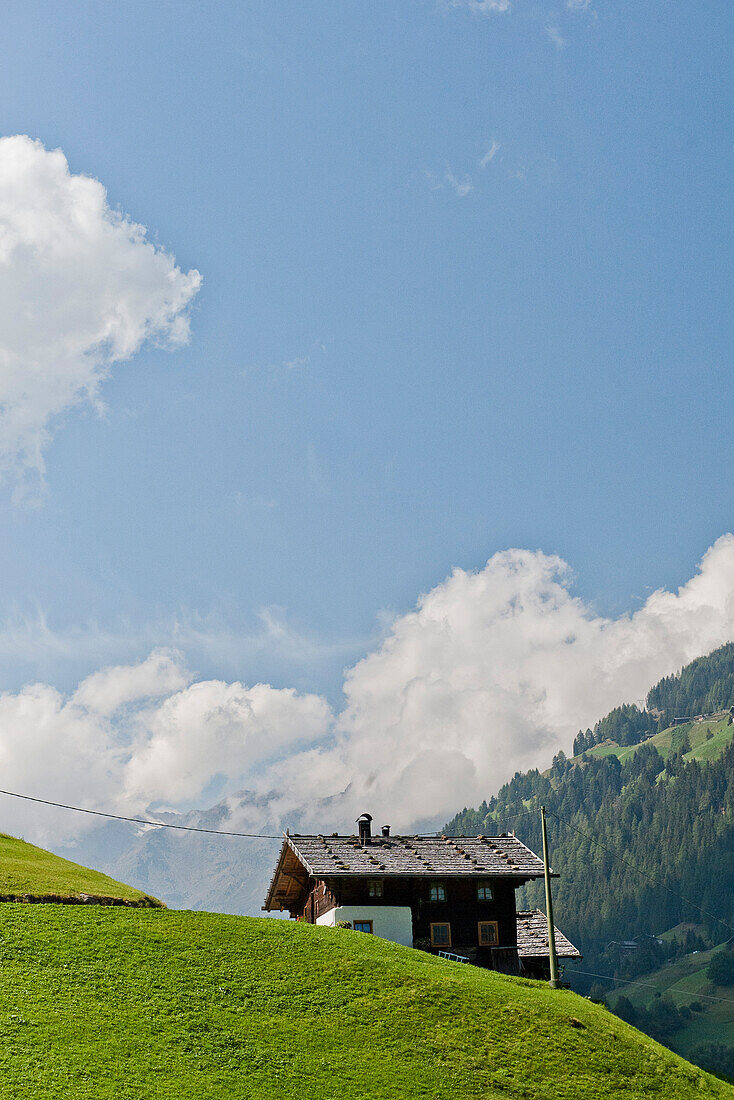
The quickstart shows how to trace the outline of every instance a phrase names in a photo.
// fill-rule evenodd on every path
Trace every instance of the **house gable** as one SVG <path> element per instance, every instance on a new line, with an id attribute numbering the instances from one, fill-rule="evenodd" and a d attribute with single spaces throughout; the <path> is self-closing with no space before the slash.
<path id="1" fill-rule="evenodd" d="M 267 911 L 289 907 L 299 894 L 298 884 L 308 877 L 333 883 L 379 878 L 434 878 L 509 879 L 518 885 L 543 875 L 543 862 L 516 837 L 506 834 L 496 837 L 455 837 L 385 836 L 371 837 L 363 844 L 357 836 L 285 835 L 279 860 L 263 908 Z"/>
<path id="2" fill-rule="evenodd" d="M 544 875 L 543 861 L 513 835 L 462 837 L 390 836 L 386 829 L 381 836 L 371 837 L 365 814 L 360 821 L 360 836 L 286 834 L 263 910 L 286 909 L 299 921 L 332 926 L 344 919 L 354 928 L 433 952 L 448 948 L 475 964 L 512 973 L 541 973 L 548 965 L 547 918 L 538 910 L 516 913 L 516 887 Z M 560 957 L 580 958 L 574 946 L 557 929 L 556 934 Z"/>

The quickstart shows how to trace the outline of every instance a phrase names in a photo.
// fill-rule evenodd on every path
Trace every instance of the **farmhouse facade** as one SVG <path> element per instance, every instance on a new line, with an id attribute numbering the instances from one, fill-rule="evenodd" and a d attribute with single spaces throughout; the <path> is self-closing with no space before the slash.
<path id="1" fill-rule="evenodd" d="M 286 835 L 263 908 L 267 911 L 286 910 L 298 921 L 331 926 L 347 922 L 352 928 L 435 953 L 452 953 L 481 966 L 505 972 L 542 976 L 548 964 L 548 938 L 544 915 L 538 910 L 517 914 L 515 896 L 517 887 L 544 875 L 543 862 L 514 835 L 463 837 L 392 836 L 387 825 L 378 836 L 372 836 L 370 814 L 359 818 L 359 835 Z M 577 950 L 558 930 L 556 934 L 559 958 L 581 958 Z"/>

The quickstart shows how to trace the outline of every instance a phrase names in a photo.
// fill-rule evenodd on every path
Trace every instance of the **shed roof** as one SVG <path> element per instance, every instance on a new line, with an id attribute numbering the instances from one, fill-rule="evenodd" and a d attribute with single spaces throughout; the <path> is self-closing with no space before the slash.
<path id="1" fill-rule="evenodd" d="M 515 836 L 504 834 L 498 837 L 374 836 L 364 847 L 357 836 L 286 835 L 264 906 L 268 910 L 286 907 L 302 888 L 304 874 L 317 879 L 350 879 L 364 877 L 431 877 L 512 878 L 520 882 L 543 876 L 543 862 Z"/>
<path id="2" fill-rule="evenodd" d="M 547 958 L 549 954 L 549 943 L 547 917 L 542 911 L 536 909 L 529 911 L 521 911 L 517 913 L 517 933 L 518 953 L 521 958 Z M 577 949 L 555 925 L 556 954 L 560 958 L 578 959 L 583 958 Z"/>

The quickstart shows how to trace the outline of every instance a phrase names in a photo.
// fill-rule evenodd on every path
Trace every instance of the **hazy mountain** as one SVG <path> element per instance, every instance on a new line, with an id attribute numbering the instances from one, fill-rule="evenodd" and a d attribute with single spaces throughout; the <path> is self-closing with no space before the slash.
<path id="1" fill-rule="evenodd" d="M 111 822 L 60 852 L 68 858 L 96 868 L 152 894 L 174 908 L 198 909 L 238 914 L 259 914 L 279 847 L 279 841 L 189 833 L 157 828 L 148 829 L 120 822 Z M 156 815 L 160 820 L 183 825 L 222 830 L 233 828 L 231 815 L 232 803 L 231 799 L 209 809 L 182 814 L 168 813 Z M 246 792 L 238 796 L 244 804 L 252 805 Z"/>

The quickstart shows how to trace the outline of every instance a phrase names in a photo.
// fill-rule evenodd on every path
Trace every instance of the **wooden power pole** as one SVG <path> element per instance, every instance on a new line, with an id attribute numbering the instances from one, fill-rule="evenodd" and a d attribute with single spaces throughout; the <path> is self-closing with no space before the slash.
<path id="1" fill-rule="evenodd" d="M 545 806 L 541 806 L 542 837 L 546 903 L 548 930 L 550 975 L 549 986 L 554 989 L 560 988 L 555 938 L 555 932 L 551 886 L 550 868 L 549 864 Z"/>

